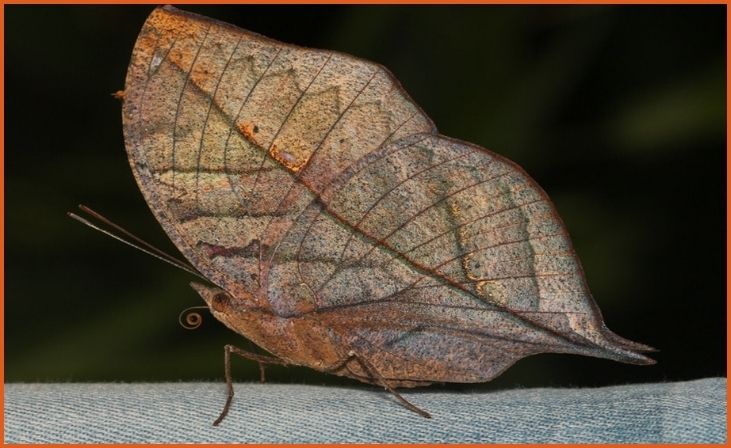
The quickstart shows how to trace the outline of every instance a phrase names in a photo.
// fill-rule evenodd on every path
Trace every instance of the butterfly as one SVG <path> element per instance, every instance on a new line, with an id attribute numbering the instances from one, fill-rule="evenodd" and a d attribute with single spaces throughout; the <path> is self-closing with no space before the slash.
<path id="1" fill-rule="evenodd" d="M 158 221 L 188 262 L 167 260 L 207 280 L 191 284 L 218 320 L 272 355 L 260 355 L 228 345 L 224 348 L 228 398 L 215 426 L 227 415 L 234 394 L 230 369 L 232 353 L 265 364 L 299 365 L 381 386 L 392 392 L 408 408 L 428 418 L 429 414 L 401 397 L 395 389 L 439 382 L 473 383 L 490 381 L 522 357 L 545 352 L 581 354 L 637 364 L 655 363 L 643 354 L 654 349 L 615 335 L 604 324 L 566 230 L 548 196 L 517 164 L 481 147 L 443 136 L 385 67 L 349 55 L 286 44 L 213 20 L 167 6 L 154 9 L 142 28 L 133 51 L 123 94 L 123 128 L 130 165 L 141 191 Z"/>

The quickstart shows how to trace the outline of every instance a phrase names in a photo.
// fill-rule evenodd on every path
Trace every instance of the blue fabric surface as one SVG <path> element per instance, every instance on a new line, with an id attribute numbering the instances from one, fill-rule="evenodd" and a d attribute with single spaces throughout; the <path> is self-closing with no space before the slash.
<path id="1" fill-rule="evenodd" d="M 726 378 L 712 378 L 686 382 L 648 384 L 590 389 L 523 389 L 503 391 L 455 392 L 431 388 L 403 393 L 413 403 L 431 412 L 433 419 L 425 419 L 403 408 L 387 393 L 376 388 L 238 383 L 232 410 L 219 428 L 211 426 L 224 402 L 224 385 L 215 383 L 103 384 L 5 384 L 5 443 L 26 443 L 227 442 L 525 442 L 558 442 L 577 443 L 600 442 L 660 442 L 726 443 Z"/>

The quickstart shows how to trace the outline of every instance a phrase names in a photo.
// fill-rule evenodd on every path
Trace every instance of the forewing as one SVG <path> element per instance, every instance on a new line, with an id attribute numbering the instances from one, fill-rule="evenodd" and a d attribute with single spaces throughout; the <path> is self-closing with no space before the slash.
<path id="1" fill-rule="evenodd" d="M 169 7 L 157 8 L 148 19 L 137 40 L 127 76 L 123 114 L 125 139 L 132 170 L 152 211 L 181 252 L 208 278 L 234 295 L 258 289 L 260 252 L 278 244 L 281 229 L 286 229 L 330 181 L 356 161 L 385 144 L 416 133 L 434 132 L 432 122 L 414 105 L 390 74 L 378 65 L 341 54 L 286 45 L 234 27 Z"/>

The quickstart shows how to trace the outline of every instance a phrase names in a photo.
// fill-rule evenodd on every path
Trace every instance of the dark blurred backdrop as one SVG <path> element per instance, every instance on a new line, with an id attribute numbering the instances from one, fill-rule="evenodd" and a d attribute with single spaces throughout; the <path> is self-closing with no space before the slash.
<path id="1" fill-rule="evenodd" d="M 599 385 L 725 376 L 725 6 L 483 6 L 265 6 L 184 6 L 188 10 L 214 17 L 286 42 L 350 53 L 388 66 L 444 134 L 489 148 L 521 164 L 552 197 L 570 232 L 608 326 L 622 336 L 658 347 L 657 366 L 641 367 L 570 355 L 540 355 L 522 360 L 486 387 Z M 80 202 L 92 206 L 155 245 L 175 251 L 144 202 L 128 165 L 122 137 L 120 106 L 109 94 L 122 88 L 133 43 L 151 7 L 87 7 L 5 6 L 6 90 L 5 192 L 6 198 L 5 372 L 7 381 L 115 381 L 223 379 L 223 344 L 249 345 L 208 315 L 198 331 L 186 331 L 176 323 L 181 309 L 203 303 L 188 286 L 190 276 L 68 219 L 64 214 Z M 350 383 L 304 369 L 269 368 L 271 381 Z M 235 360 L 234 371 L 237 380 L 256 380 L 259 371 L 252 362 Z"/>

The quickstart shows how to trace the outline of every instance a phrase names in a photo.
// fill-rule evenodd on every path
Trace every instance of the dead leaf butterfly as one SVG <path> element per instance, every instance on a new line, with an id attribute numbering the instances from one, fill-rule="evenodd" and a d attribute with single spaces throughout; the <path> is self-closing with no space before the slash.
<path id="1" fill-rule="evenodd" d="M 265 356 L 225 346 L 228 399 L 216 425 L 227 414 L 233 394 L 229 360 L 231 353 L 263 363 L 299 365 L 381 386 L 394 393 L 406 407 L 425 416 L 430 415 L 403 399 L 394 389 L 440 382 L 487 382 L 524 356 L 547 352 L 581 354 L 637 364 L 654 363 L 641 353 L 653 348 L 621 338 L 606 328 L 585 282 L 582 269 L 563 224 L 546 194 L 517 164 L 483 148 L 440 135 L 434 125 L 385 67 L 344 54 L 285 44 L 233 26 L 166 6 L 155 10 L 146 21 L 134 48 L 122 97 L 124 133 L 129 160 L 138 185 L 157 220 L 191 265 L 160 253 L 141 242 L 147 251 L 208 280 L 192 284 L 219 321 L 272 354 Z"/>

